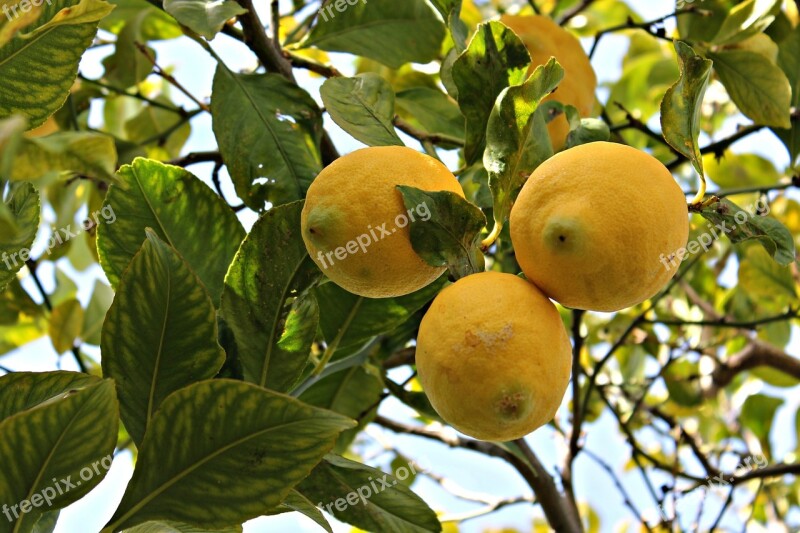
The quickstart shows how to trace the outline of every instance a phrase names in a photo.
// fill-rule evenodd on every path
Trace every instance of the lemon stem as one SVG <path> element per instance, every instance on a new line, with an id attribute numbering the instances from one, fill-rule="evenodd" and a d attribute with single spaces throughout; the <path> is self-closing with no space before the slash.
<path id="1" fill-rule="evenodd" d="M 495 243 L 501 232 L 503 226 L 496 220 L 492 229 L 490 233 L 481 243 L 481 249 L 485 251 L 486 250 Z"/>
<path id="2" fill-rule="evenodd" d="M 702 203 L 706 193 L 707 187 L 705 178 L 704 173 L 699 173 L 700 181 L 700 185 L 698 189 L 697 193 L 692 201 L 691 201 L 690 205 L 694 206 Z"/>

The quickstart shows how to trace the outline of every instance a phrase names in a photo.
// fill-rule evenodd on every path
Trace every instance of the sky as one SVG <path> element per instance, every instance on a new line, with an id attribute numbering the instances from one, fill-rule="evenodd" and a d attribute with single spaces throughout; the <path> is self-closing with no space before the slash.
<path id="1" fill-rule="evenodd" d="M 500 497 L 530 495 L 530 489 L 517 473 L 504 462 L 414 437 L 394 434 L 373 425 L 362 439 L 366 461 L 387 471 L 394 456 L 387 448 L 395 448 L 436 474 L 463 488 Z M 62 511 L 56 533 L 72 533 L 78 531 L 99 531 L 112 514 L 132 473 L 130 453 L 118 455 L 104 482 L 85 498 Z M 213 59 L 187 38 L 154 44 L 160 65 L 172 67 L 174 76 L 195 95 L 203 99 L 208 98 L 215 67 Z M 584 454 L 577 460 L 575 484 L 579 501 L 588 500 L 600 514 L 603 531 L 614 531 L 621 520 L 630 517 L 615 486 L 607 474 Z M 606 414 L 588 427 L 587 447 L 621 472 L 629 457 L 628 448 L 610 414 Z M 46 336 L 2 358 L 2 364 L 15 370 L 44 371 L 60 367 L 66 370 L 77 370 L 69 357 L 59 358 Z M 520 504 L 505 508 L 488 516 L 463 522 L 459 531 L 477 533 L 487 528 L 513 527 L 523 531 L 530 531 L 533 518 L 542 516 L 539 506 Z M 481 507 L 446 494 L 437 483 L 423 475 L 418 477 L 412 489 L 446 517 L 476 510 Z M 593 64 L 600 82 L 618 79 L 628 40 L 609 34 L 600 45 Z M 313 532 L 321 530 L 311 520 L 296 513 L 257 519 L 245 524 L 246 533 L 282 531 Z M 758 153 L 770 159 L 782 170 L 788 163 L 785 147 L 770 133 L 765 131 L 735 145 L 735 151 Z M 545 427 L 528 437 L 528 441 L 549 471 L 561 462 L 564 451 L 551 428 Z M 220 35 L 211 44 L 232 70 L 255 67 L 255 58 L 241 44 Z M 794 449 L 793 417 L 800 400 L 794 399 L 779 411 L 774 439 L 779 456 Z M 209 114 L 201 114 L 192 121 L 192 134 L 184 149 L 184 153 L 216 149 Z M 86 306 L 96 279 L 106 280 L 99 265 L 78 273 L 63 258 L 57 265 L 77 283 L 79 300 Z M 658 18 L 675 10 L 671 1 L 629 0 L 629 4 L 646 20 Z M 102 77 L 103 69 L 100 60 L 112 51 L 109 46 L 87 52 L 81 64 L 81 72 L 92 79 Z M 640 510 L 656 511 L 652 503 L 645 498 L 646 490 L 639 476 L 628 474 L 623 477 L 625 486 Z M 340 152 L 346 153 L 364 146 L 343 132 L 326 116 L 326 126 Z M 381 414 L 400 421 L 413 422 L 414 412 L 396 400 L 388 399 L 381 407 Z M 320 102 L 318 88 L 323 80 L 297 70 L 299 82 Z M 349 55 L 331 54 L 334 63 L 343 73 L 353 72 Z M 47 291 L 53 290 L 53 265 L 45 262 L 40 269 Z M 195 165 L 189 169 L 209 184 L 211 165 Z M 49 234 L 43 229 L 34 248 L 34 256 L 44 249 Z M 392 370 L 389 377 L 401 383 L 409 374 L 408 368 Z M 246 211 L 240 216 L 247 229 L 255 222 L 256 214 Z M 351 528 L 327 515 L 336 532 L 349 532 Z M 195 106 L 188 99 L 173 91 L 176 102 L 190 109 Z M 236 197 L 230 182 L 223 177 L 224 192 L 229 199 Z M 453 152 L 442 157 L 452 170 L 457 164 Z M 789 353 L 798 353 L 798 336 L 795 328 Z M 30 294 L 37 295 L 29 278 L 22 282 Z M 98 125 L 102 116 L 98 108 L 90 118 Z M 735 268 L 726 274 L 729 283 L 735 283 Z M 401 134 L 408 145 L 420 149 L 415 141 Z M 566 420 L 566 396 L 559 415 Z M 97 358 L 100 350 L 89 348 L 86 352 Z M 715 516 L 715 505 L 708 505 L 707 514 Z M 736 125 L 733 121 L 725 126 L 731 132 Z M 268 13 L 260 12 L 262 20 L 269 20 Z M 723 499 L 712 495 L 719 507 Z M 770 390 L 770 393 L 785 395 L 784 391 Z"/>

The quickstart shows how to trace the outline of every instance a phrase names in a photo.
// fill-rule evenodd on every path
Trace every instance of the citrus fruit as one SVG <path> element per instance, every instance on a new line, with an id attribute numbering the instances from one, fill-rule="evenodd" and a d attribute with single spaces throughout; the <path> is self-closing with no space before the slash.
<path id="1" fill-rule="evenodd" d="M 309 187 L 301 218 L 302 236 L 310 256 L 333 282 L 352 293 L 373 298 L 393 297 L 411 293 L 429 284 L 441 275 L 445 269 L 428 265 L 413 250 L 410 240 L 409 223 L 414 220 L 428 220 L 431 215 L 430 206 L 423 204 L 407 209 L 396 185 L 405 185 L 428 191 L 450 191 L 463 197 L 464 193 L 454 175 L 438 160 L 409 148 L 392 146 L 364 148 L 339 158 L 320 173 Z"/>
<path id="2" fill-rule="evenodd" d="M 500 20 L 517 34 L 526 46 L 532 58 L 531 71 L 536 67 L 545 64 L 551 57 L 555 57 L 565 70 L 565 75 L 555 92 L 547 97 L 544 101 L 555 101 L 576 107 L 581 117 L 587 117 L 591 115 L 595 104 L 596 76 L 591 64 L 578 39 L 547 16 L 534 15 L 530 16 L 520 16 L 504 15 Z M 565 117 L 562 113 L 547 124 L 554 150 L 560 150 L 564 145 L 570 128 Z"/>
<path id="3" fill-rule="evenodd" d="M 567 307 L 598 311 L 612 312 L 641 303 L 659 291 L 675 273 L 680 262 L 675 256 L 688 240 L 688 214 L 685 196 L 666 167 L 650 155 L 629 146 L 607 142 L 596 142 L 575 147 L 555 155 L 536 169 L 522 188 L 510 214 L 510 232 L 517 260 L 528 279 L 550 297 Z"/>
<path id="4" fill-rule="evenodd" d="M 435 298 L 422 320 L 417 340 L 416 363 L 420 382 L 432 405 L 440 416 L 459 431 L 478 439 L 490 441 L 509 441 L 524 436 L 552 419 L 562 400 L 569 381 L 571 362 L 570 342 L 558 312 L 553 303 L 537 288 L 519 277 L 507 273 L 483 272 L 462 278 L 446 288 Z"/>

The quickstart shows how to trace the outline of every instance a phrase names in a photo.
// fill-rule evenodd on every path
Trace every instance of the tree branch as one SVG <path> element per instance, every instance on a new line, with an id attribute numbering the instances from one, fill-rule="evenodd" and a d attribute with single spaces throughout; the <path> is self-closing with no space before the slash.
<path id="1" fill-rule="evenodd" d="M 478 452 L 488 456 L 503 459 L 515 468 L 532 488 L 552 528 L 558 532 L 579 533 L 583 530 L 579 517 L 569 512 L 569 505 L 558 491 L 552 478 L 543 467 L 536 456 L 523 440 L 514 441 L 519 445 L 527 461 L 513 453 L 494 443 L 453 436 L 421 427 L 406 425 L 378 415 L 373 422 L 394 432 L 414 435 L 441 442 L 453 448 L 460 448 Z"/>
<path id="2" fill-rule="evenodd" d="M 728 328 L 754 330 L 760 326 L 765 324 L 789 320 L 800 317 L 797 310 L 791 309 L 786 312 L 778 315 L 766 317 L 749 321 L 731 321 L 726 317 L 710 320 L 699 320 L 661 319 L 645 319 L 644 322 L 651 324 L 660 324 L 672 326 L 705 326 L 721 328 Z"/>
<path id="3" fill-rule="evenodd" d="M 42 297 L 45 308 L 52 313 L 53 306 L 46 291 L 43 286 L 37 272 L 38 266 L 38 262 L 30 258 L 26 263 L 26 264 L 36 287 Z M 70 350 L 81 372 L 88 373 L 88 369 L 82 359 L 80 355 L 79 347 L 75 346 Z"/>
<path id="4" fill-rule="evenodd" d="M 741 128 L 735 133 L 730 136 L 708 145 L 700 149 L 701 154 L 713 154 L 718 158 L 722 157 L 725 151 L 732 145 L 742 139 L 765 128 L 767 126 L 757 125 L 750 125 Z M 673 170 L 689 160 L 681 154 L 680 156 L 665 165 L 668 169 Z"/>
<path id="5" fill-rule="evenodd" d="M 458 146 L 464 146 L 464 140 L 459 138 L 441 134 L 430 134 L 421 130 L 417 129 L 407 122 L 398 116 L 395 116 L 392 123 L 399 129 L 405 133 L 421 142 L 429 142 L 435 144 L 450 144 Z"/>
<path id="6" fill-rule="evenodd" d="M 689 7 L 677 10 L 667 15 L 649 21 L 638 23 L 629 18 L 626 23 L 615 26 L 599 31 L 596 35 L 592 46 L 589 53 L 589 57 L 592 58 L 602 37 L 609 33 L 632 29 L 643 29 L 655 37 L 670 40 L 663 32 L 654 32 L 652 27 L 662 23 L 670 18 L 685 14 L 693 13 L 704 16 L 710 15 L 711 12 L 701 10 L 694 6 Z"/>
<path id="7" fill-rule="evenodd" d="M 754 368 L 766 366 L 774 369 L 800 380 L 800 360 L 765 342 L 758 339 L 752 339 L 741 351 L 729 357 L 727 361 L 719 365 L 712 374 L 713 383 L 717 389 L 723 388 L 732 382 L 735 377 L 740 373 Z"/>
<path id="8" fill-rule="evenodd" d="M 222 162 L 221 154 L 217 151 L 203 151 L 199 152 L 192 152 L 181 157 L 169 161 L 168 164 L 176 166 L 184 167 L 199 163 L 210 162 Z"/>
<path id="9" fill-rule="evenodd" d="M 582 0 L 582 2 L 571 9 L 564 14 L 558 22 L 559 25 L 563 26 L 573 18 L 589 7 L 593 4 L 595 0 Z"/>

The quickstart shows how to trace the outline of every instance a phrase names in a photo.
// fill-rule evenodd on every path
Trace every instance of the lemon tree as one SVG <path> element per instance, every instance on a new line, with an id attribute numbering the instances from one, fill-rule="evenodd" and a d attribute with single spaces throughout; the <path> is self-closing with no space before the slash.
<path id="1" fill-rule="evenodd" d="M 276 0 L 0 0 L 0 533 L 71 531 L 361 531 L 413 533 L 447 531 L 782 531 L 800 528 L 798 268 L 796 248 L 800 234 L 800 16 L 794 0 Z"/>

